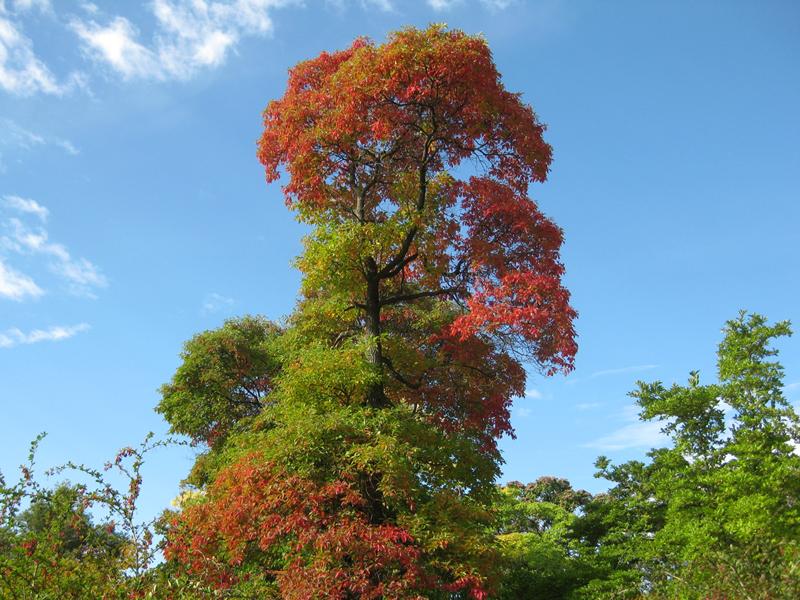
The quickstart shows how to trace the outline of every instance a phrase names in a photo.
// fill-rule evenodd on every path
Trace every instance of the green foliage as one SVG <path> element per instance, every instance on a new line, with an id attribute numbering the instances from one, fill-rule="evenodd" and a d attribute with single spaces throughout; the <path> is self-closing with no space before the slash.
<path id="1" fill-rule="evenodd" d="M 152 433 L 139 446 L 124 448 L 101 470 L 71 463 L 50 469 L 45 474 L 52 476 L 68 472 L 89 483 L 72 484 L 62 481 L 50 489 L 41 485 L 35 475 L 35 455 L 43 434 L 32 443 L 27 463 L 20 467 L 20 478 L 12 485 L 0 474 L 0 598 L 48 600 L 73 599 L 189 598 L 216 597 L 206 589 L 206 594 L 191 591 L 202 589 L 184 579 L 181 592 L 174 591 L 181 579 L 165 565 L 156 563 L 162 544 L 155 540 L 156 531 L 164 528 L 154 519 L 144 523 L 138 517 L 137 506 L 142 484 L 141 470 L 148 452 L 174 442 L 152 440 Z M 114 470 L 126 484 L 120 490 L 108 481 L 105 472 Z"/>
<path id="2" fill-rule="evenodd" d="M 185 344 L 181 363 L 170 383 L 161 387 L 162 400 L 156 408 L 170 424 L 172 432 L 186 435 L 196 442 L 212 444 L 221 439 L 243 419 L 260 413 L 266 397 L 272 389 L 274 378 L 281 369 L 272 347 L 281 330 L 278 326 L 261 317 L 248 316 L 226 321 L 221 328 L 200 333 Z"/>
<path id="3" fill-rule="evenodd" d="M 778 353 L 771 345 L 774 339 L 791 334 L 788 323 L 768 324 L 763 316 L 743 313 L 726 324 L 718 353 L 719 383 L 701 385 L 698 372 L 691 373 L 687 386 L 640 383 L 633 395 L 641 408 L 642 419 L 659 419 L 674 442 L 670 448 L 650 451 L 650 464 L 635 461 L 613 467 L 605 457 L 598 460 L 599 475 L 615 483 L 612 489 L 589 503 L 584 526 L 594 531 L 597 559 L 611 565 L 613 575 L 588 587 L 595 596 L 634 597 L 644 593 L 663 598 L 797 598 L 798 544 L 800 537 L 800 458 L 794 449 L 800 440 L 797 415 L 783 395 L 782 366 L 771 358 Z"/>
<path id="4" fill-rule="evenodd" d="M 500 489 L 500 500 L 497 506 L 497 521 L 503 561 L 503 575 L 498 598 L 503 599 L 531 598 L 553 600 L 569 597 L 571 593 L 589 580 L 594 573 L 593 565 L 583 557 L 588 553 L 574 532 L 574 527 L 580 519 L 585 506 L 591 501 L 591 494 L 582 490 L 574 490 L 567 480 L 553 477 L 542 477 L 527 485 L 513 482 Z"/>
<path id="5" fill-rule="evenodd" d="M 641 409 L 641 419 L 658 419 L 673 442 L 669 447 L 649 451 L 647 462 L 633 460 L 616 466 L 603 456 L 597 460 L 598 476 L 613 483 L 609 491 L 594 496 L 573 490 L 567 481 L 546 477 L 526 486 L 514 482 L 501 490 L 497 526 L 505 561 L 501 598 L 638 599 L 787 599 L 800 597 L 800 469 L 798 417 L 783 395 L 782 372 L 772 342 L 791 333 L 788 323 L 769 324 L 762 316 L 743 313 L 726 324 L 718 353 L 718 382 L 702 385 L 698 372 L 692 372 L 686 386 L 639 382 L 633 395 Z"/>

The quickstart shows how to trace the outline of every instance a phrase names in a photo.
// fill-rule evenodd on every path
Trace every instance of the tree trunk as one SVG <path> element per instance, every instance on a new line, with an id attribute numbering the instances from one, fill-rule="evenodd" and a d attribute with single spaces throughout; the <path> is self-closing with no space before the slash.
<path id="1" fill-rule="evenodd" d="M 381 333 L 380 312 L 380 293 L 379 288 L 380 278 L 375 260 L 371 257 L 365 260 L 365 271 L 367 283 L 366 314 L 367 333 L 371 339 L 367 352 L 367 360 L 372 366 L 378 376 L 377 380 L 371 384 L 367 392 L 367 403 L 374 408 L 384 408 L 390 405 L 385 393 L 383 379 L 384 365 L 380 337 Z"/>

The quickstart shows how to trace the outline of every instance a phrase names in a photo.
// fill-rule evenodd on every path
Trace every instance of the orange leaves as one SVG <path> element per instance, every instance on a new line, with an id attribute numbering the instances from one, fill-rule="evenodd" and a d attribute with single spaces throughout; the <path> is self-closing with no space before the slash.
<path id="1" fill-rule="evenodd" d="M 413 256 L 392 274 L 394 284 L 415 286 L 414 293 L 458 300 L 467 310 L 449 329 L 462 338 L 474 335 L 502 336 L 505 343 L 536 361 L 549 372 L 571 369 L 576 347 L 572 322 L 576 315 L 560 282 L 564 270 L 558 256 L 563 234 L 527 196 L 529 183 L 546 179 L 552 151 L 543 138 L 544 127 L 518 95 L 505 90 L 484 39 L 434 25 L 426 30 L 408 28 L 393 34 L 383 46 L 360 38 L 348 49 L 302 63 L 292 70 L 286 95 L 268 106 L 258 152 L 269 181 L 277 179 L 280 167 L 285 167 L 289 177 L 285 190 L 287 201 L 305 215 L 316 215 L 324 221 L 357 221 L 362 224 L 385 223 L 391 214 L 398 233 L 398 256 Z M 451 171 L 467 159 L 483 164 L 483 173 L 468 180 L 457 179 Z M 413 243 L 401 250 L 404 232 L 412 231 Z"/>
<path id="2" fill-rule="evenodd" d="M 468 229 L 461 246 L 462 255 L 471 264 L 473 273 L 473 294 L 466 300 L 468 311 L 453 322 L 451 332 L 463 339 L 481 333 L 502 336 L 519 350 L 527 350 L 530 357 L 550 372 L 571 370 L 577 348 L 573 323 L 576 313 L 569 304 L 569 293 L 561 284 L 563 269 L 559 254 L 562 238 L 561 230 L 539 211 L 534 202 L 515 193 L 510 187 L 489 178 L 474 178 L 460 187 L 464 209 L 463 221 Z"/>
<path id="3" fill-rule="evenodd" d="M 287 200 L 309 208 L 329 208 L 347 192 L 367 189 L 368 202 L 373 209 L 383 200 L 402 203 L 393 193 L 393 186 L 403 174 L 416 171 L 423 161 L 432 173 L 457 165 L 467 158 L 479 158 L 489 163 L 491 174 L 524 194 L 530 181 L 545 180 L 552 152 L 542 138 L 543 129 L 531 109 L 503 88 L 485 41 L 436 26 L 423 31 L 409 28 L 396 33 L 381 47 L 359 38 L 348 50 L 322 55 L 293 68 L 284 98 L 271 102 L 264 114 L 264 130 L 257 153 L 265 168 L 268 182 L 279 178 L 279 166 L 285 166 L 290 177 L 285 189 Z"/>
<path id="4" fill-rule="evenodd" d="M 328 597 L 399 598 L 417 597 L 415 590 L 423 586 L 423 576 L 417 564 L 419 552 L 411 535 L 400 527 L 390 524 L 370 524 L 364 510 L 366 501 L 358 492 L 353 482 L 341 479 L 326 483 L 318 483 L 296 475 L 290 475 L 255 454 L 243 459 L 223 471 L 208 491 L 207 501 L 189 507 L 175 519 L 166 552 L 168 558 L 186 566 L 189 571 L 210 583 L 226 587 L 236 582 L 238 568 L 255 547 L 267 558 L 272 550 L 281 550 L 283 556 L 272 564 L 263 561 L 261 576 L 275 580 L 284 598 Z"/>

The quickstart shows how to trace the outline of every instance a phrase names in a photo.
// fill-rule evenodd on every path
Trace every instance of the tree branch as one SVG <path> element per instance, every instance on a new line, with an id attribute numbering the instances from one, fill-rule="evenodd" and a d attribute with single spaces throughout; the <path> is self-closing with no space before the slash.
<path id="1" fill-rule="evenodd" d="M 463 293 L 463 288 L 457 287 L 450 288 L 443 288 L 436 290 L 427 291 L 405 294 L 398 294 L 384 299 L 380 301 L 381 306 L 386 306 L 428 297 L 436 297 L 444 295 L 450 295 L 459 293 Z"/>

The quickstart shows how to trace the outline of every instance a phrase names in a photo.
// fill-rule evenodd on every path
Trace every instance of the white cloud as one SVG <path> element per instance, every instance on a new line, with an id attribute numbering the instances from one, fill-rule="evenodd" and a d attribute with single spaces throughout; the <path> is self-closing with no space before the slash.
<path id="1" fill-rule="evenodd" d="M 217 293 L 210 293 L 205 296 L 202 306 L 202 310 L 203 314 L 210 314 L 218 312 L 226 308 L 233 306 L 234 302 L 234 299 L 229 297 L 224 296 Z"/>
<path id="2" fill-rule="evenodd" d="M 13 0 L 12 4 L 15 10 L 19 12 L 25 12 L 37 9 L 43 13 L 52 13 L 52 6 L 49 0 Z"/>
<path id="3" fill-rule="evenodd" d="M 669 438 L 661 432 L 662 427 L 661 423 L 648 421 L 628 424 L 620 428 L 609 435 L 599 438 L 585 446 L 606 450 L 619 450 L 633 448 L 651 448 L 663 445 Z"/>
<path id="4" fill-rule="evenodd" d="M 534 389 L 529 389 L 525 391 L 525 396 L 530 398 L 537 399 L 541 399 L 543 398 L 543 394 L 538 390 Z"/>
<path id="5" fill-rule="evenodd" d="M 160 70 L 158 62 L 152 52 L 134 39 L 138 34 L 131 23 L 123 17 L 117 17 L 108 25 L 104 27 L 93 21 L 87 23 L 76 21 L 72 22 L 72 27 L 84 43 L 90 56 L 99 60 L 106 62 L 125 79 L 140 77 L 143 78 L 160 76 Z"/>
<path id="6" fill-rule="evenodd" d="M 32 40 L 23 33 L 19 24 L 11 19 L 11 15 L 6 11 L 0 2 L 0 88 L 14 95 L 29 96 L 39 92 L 54 95 L 61 95 L 77 86 L 82 86 L 84 82 L 83 76 L 75 71 L 62 83 L 34 53 Z M 16 3 L 25 6 L 41 5 L 41 2 Z"/>
<path id="7" fill-rule="evenodd" d="M 526 407 L 522 407 L 516 408 L 515 406 L 514 412 L 518 417 L 522 418 L 526 418 L 533 414 L 533 409 Z"/>
<path id="8" fill-rule="evenodd" d="M 20 212 L 34 214 L 42 221 L 46 221 L 49 214 L 49 210 L 35 201 L 35 200 L 23 198 L 15 195 L 8 195 L 4 197 L 5 206 Z"/>
<path id="9" fill-rule="evenodd" d="M 428 4 L 436 11 L 444 11 L 448 10 L 452 8 L 461 2 L 461 0 L 427 0 Z"/>
<path id="10" fill-rule="evenodd" d="M 620 374 L 640 372 L 650 370 L 657 368 L 660 365 L 652 364 L 645 365 L 639 365 L 603 370 L 597 371 L 591 374 L 591 378 Z"/>
<path id="11" fill-rule="evenodd" d="M 602 403 L 596 402 L 591 402 L 589 403 L 580 403 L 576 405 L 576 409 L 583 411 L 590 410 L 602 406 Z"/>
<path id="12" fill-rule="evenodd" d="M 69 140 L 54 138 L 52 141 L 52 143 L 58 146 L 64 150 L 64 151 L 73 156 L 77 156 L 80 152 Z"/>
<path id="13" fill-rule="evenodd" d="M 227 1 L 187 0 L 154 0 L 151 6 L 156 20 L 156 26 L 151 46 L 139 41 L 139 32 L 129 20 L 118 15 L 106 24 L 101 24 L 94 20 L 73 19 L 71 26 L 83 43 L 86 51 L 92 58 L 107 65 L 125 79 L 187 79 L 203 68 L 214 67 L 222 64 L 244 36 L 269 34 L 273 27 L 270 14 L 273 9 L 297 2 L 293 0 L 231 0 Z"/>
<path id="14" fill-rule="evenodd" d="M 74 326 L 56 326 L 45 329 L 36 329 L 26 333 L 17 328 L 12 328 L 0 333 L 0 348 L 10 348 L 18 345 L 39 343 L 45 341 L 61 341 L 72 337 L 81 332 L 87 331 L 90 327 L 87 323 L 82 323 Z"/>
<path id="15" fill-rule="evenodd" d="M 793 392 L 796 390 L 800 389 L 800 382 L 792 382 L 794 383 L 786 384 L 783 389 L 787 392 Z"/>
<path id="16" fill-rule="evenodd" d="M 80 8 L 87 13 L 93 15 L 98 14 L 99 8 L 96 4 L 87 1 L 83 1 L 79 3 Z"/>
<path id="17" fill-rule="evenodd" d="M 488 8 L 493 11 L 498 11 L 503 10 L 509 7 L 513 2 L 513 0 L 481 0 L 481 3 Z"/>
<path id="18" fill-rule="evenodd" d="M 447 11 L 463 3 L 463 0 L 427 0 L 428 5 L 436 11 Z M 480 0 L 481 4 L 492 12 L 495 12 L 503 10 L 509 7 L 513 2 L 513 0 Z"/>
<path id="19" fill-rule="evenodd" d="M 35 298 L 41 296 L 44 292 L 31 278 L 14 270 L 3 262 L 2 258 L 0 258 L 0 297 L 20 301 L 28 297 Z"/>
<path id="20" fill-rule="evenodd" d="M 46 143 L 45 138 L 20 126 L 10 119 L 0 119 L 0 145 L 13 146 L 27 150 Z"/>
<path id="21" fill-rule="evenodd" d="M 85 258 L 73 256 L 63 244 L 50 241 L 48 232 L 41 226 L 31 227 L 22 222 L 19 218 L 11 217 L 2 223 L 7 233 L 0 237 L 0 247 L 18 254 L 40 255 L 47 258 L 50 270 L 68 282 L 69 290 L 74 295 L 95 298 L 94 290 L 107 287 L 107 280 L 98 267 Z M 17 196 L 6 196 L 14 199 L 7 206 L 22 212 L 37 215 L 40 219 L 49 212 L 46 208 L 33 200 L 21 198 Z M 20 280 L 17 276 L 18 289 L 29 289 L 28 295 L 36 295 L 30 285 L 21 287 Z"/>
<path id="22" fill-rule="evenodd" d="M 634 405 L 628 405 L 623 409 L 621 417 L 629 422 L 608 435 L 602 437 L 584 446 L 604 450 L 620 450 L 634 448 L 651 448 L 665 445 L 669 439 L 667 435 L 662 432 L 663 423 L 656 421 L 641 421 L 638 417 L 638 407 Z"/>
<path id="23" fill-rule="evenodd" d="M 395 9 L 391 1 L 392 0 L 362 0 L 362 6 L 367 9 L 369 5 L 373 5 L 379 9 L 385 12 L 391 12 Z"/>

